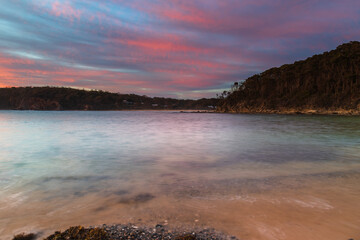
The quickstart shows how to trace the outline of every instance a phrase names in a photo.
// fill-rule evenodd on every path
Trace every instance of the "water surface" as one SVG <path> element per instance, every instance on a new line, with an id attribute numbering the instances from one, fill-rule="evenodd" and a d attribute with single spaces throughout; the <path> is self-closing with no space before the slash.
<path id="1" fill-rule="evenodd" d="M 55 230 L 78 224 L 91 225 L 107 223 L 127 223 L 146 224 L 165 223 L 171 226 L 211 226 L 243 239 L 346 239 L 360 237 L 360 117 L 327 116 L 245 115 L 140 111 L 126 112 L 64 112 L 0 111 L 0 239 L 7 239 L 16 233 L 24 231 L 41 231 L 45 234 Z"/>

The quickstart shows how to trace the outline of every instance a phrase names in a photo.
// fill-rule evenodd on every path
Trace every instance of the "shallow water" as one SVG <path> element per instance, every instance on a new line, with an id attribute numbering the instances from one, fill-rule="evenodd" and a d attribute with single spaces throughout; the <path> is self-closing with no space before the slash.
<path id="1" fill-rule="evenodd" d="M 0 239 L 9 239 L 13 234 L 25 231 L 41 232 L 45 234 L 77 224 L 90 225 L 109 223 L 124 223 L 147 224 L 164 223 L 176 227 L 180 226 L 213 227 L 243 239 L 347 239 L 360 237 L 360 117 L 328 116 L 246 115 L 141 111 L 125 112 L 62 112 L 0 111 Z"/>

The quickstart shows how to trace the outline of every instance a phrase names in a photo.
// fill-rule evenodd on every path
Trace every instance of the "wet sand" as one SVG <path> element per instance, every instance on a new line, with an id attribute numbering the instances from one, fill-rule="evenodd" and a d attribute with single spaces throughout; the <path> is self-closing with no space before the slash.
<path id="1" fill-rule="evenodd" d="M 100 196 L 96 193 L 64 200 L 28 201 L 24 204 L 14 200 L 7 209 L 2 209 L 3 218 L 0 222 L 1 239 L 8 239 L 16 233 L 25 232 L 41 232 L 43 237 L 60 229 L 64 230 L 70 226 L 79 225 L 89 226 L 93 225 L 126 223 L 130 222 L 134 224 L 151 226 L 158 223 L 167 225 L 171 227 L 182 227 L 187 229 L 211 227 L 230 235 L 243 239 L 253 240 L 258 239 L 270 240 L 281 239 L 323 239 L 332 240 L 357 238 L 360 234 L 360 174 L 355 172 L 338 173 L 313 175 L 298 179 L 293 177 L 277 178 L 270 178 L 266 181 L 248 180 L 230 179 L 207 182 L 207 188 L 200 184 L 185 188 L 171 184 L 163 187 L 162 192 L 152 193 L 145 191 L 137 193 L 120 192 L 106 196 Z M 33 199 L 43 199 L 39 196 Z M 231 187 L 225 188 L 226 183 Z M 219 193 L 222 186 L 224 191 Z M 27 216 L 31 212 L 31 217 Z"/>

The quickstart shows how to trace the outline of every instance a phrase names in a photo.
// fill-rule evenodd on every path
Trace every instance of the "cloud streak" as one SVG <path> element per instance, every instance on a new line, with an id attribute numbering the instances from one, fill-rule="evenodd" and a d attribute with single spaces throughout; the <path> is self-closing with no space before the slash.
<path id="1" fill-rule="evenodd" d="M 331 1 L 319 0 L 277 0 L 273 1 L 257 0 L 230 0 L 226 1 L 212 0 L 187 1 L 181 0 L 113 0 L 109 1 L 89 0 L 15 0 L 3 2 L 0 12 L 0 86 L 48 85 L 96 88 L 117 92 L 164 96 L 193 98 L 214 96 L 216 91 L 229 87 L 232 82 L 244 79 L 267 68 L 302 59 L 316 53 L 329 50 L 344 42 L 360 39 L 360 2 L 353 0 L 335 0 Z"/>

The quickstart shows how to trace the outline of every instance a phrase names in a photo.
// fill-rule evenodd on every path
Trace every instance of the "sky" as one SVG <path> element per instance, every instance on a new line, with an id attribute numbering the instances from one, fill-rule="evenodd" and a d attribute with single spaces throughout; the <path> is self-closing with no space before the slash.
<path id="1" fill-rule="evenodd" d="M 360 0 L 105 0 L 0 0 L 0 87 L 21 86 L 63 86 L 90 89 L 98 89 L 114 92 L 180 98 L 190 98 L 213 97 L 224 90 L 228 90 L 233 82 L 240 81 L 269 68 L 303 59 L 335 48 L 340 44 L 354 40 L 360 40 Z"/>

